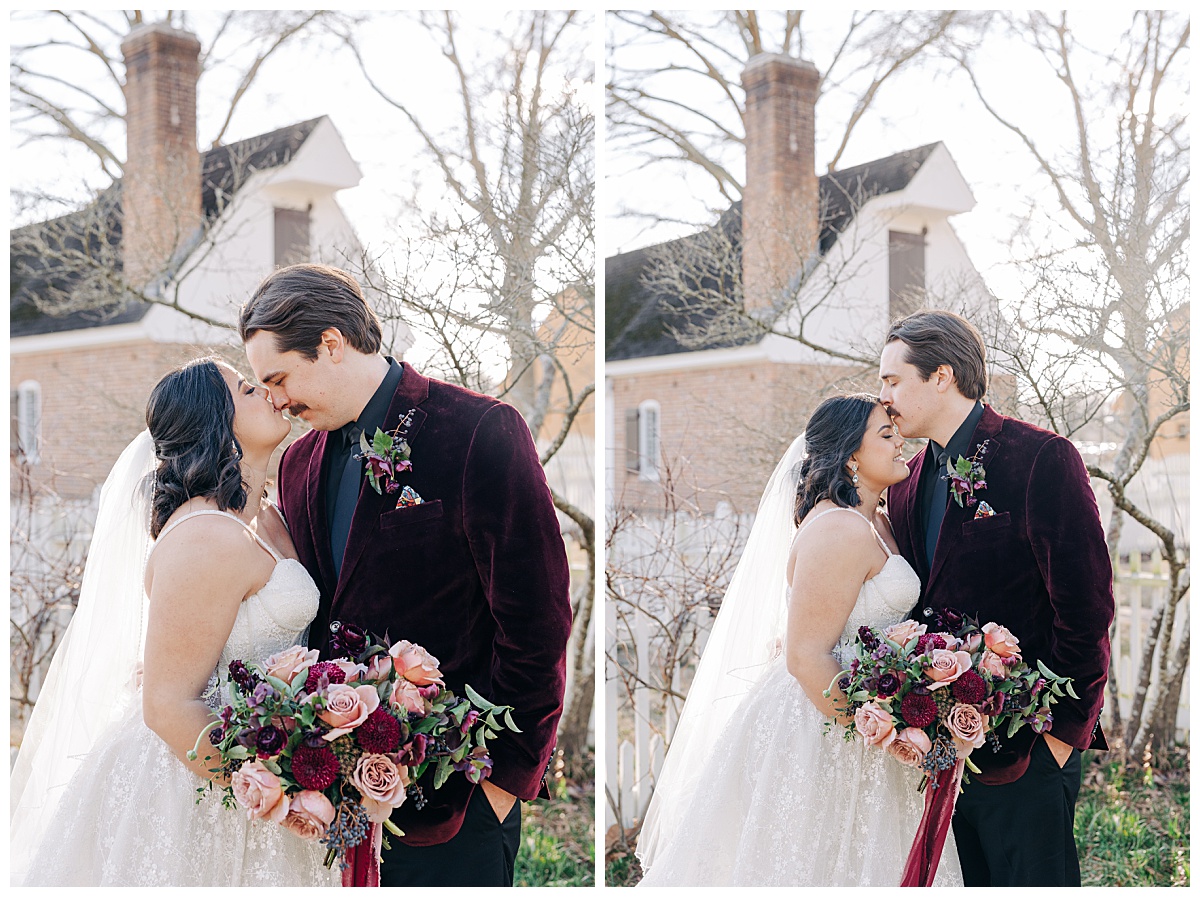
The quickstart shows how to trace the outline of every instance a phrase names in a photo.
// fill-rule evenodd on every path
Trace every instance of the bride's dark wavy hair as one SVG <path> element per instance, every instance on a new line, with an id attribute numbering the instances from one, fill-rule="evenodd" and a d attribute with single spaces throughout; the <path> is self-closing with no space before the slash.
<path id="1" fill-rule="evenodd" d="M 832 397 L 823 401 L 812 415 L 804 432 L 806 456 L 801 466 L 796 498 L 794 520 L 797 526 L 819 501 L 827 499 L 842 507 L 857 507 L 861 500 L 847 470 L 848 459 L 861 446 L 871 412 L 881 405 L 876 397 L 867 393 Z"/>
<path id="2" fill-rule="evenodd" d="M 239 464 L 244 452 L 233 431 L 235 409 L 230 391 L 214 357 L 193 360 L 165 376 L 154 388 L 147 404 L 146 421 L 159 463 L 155 471 L 150 532 L 156 539 L 169 518 L 179 506 L 192 497 L 212 498 L 221 510 L 242 511 L 247 503 L 247 489 Z"/>

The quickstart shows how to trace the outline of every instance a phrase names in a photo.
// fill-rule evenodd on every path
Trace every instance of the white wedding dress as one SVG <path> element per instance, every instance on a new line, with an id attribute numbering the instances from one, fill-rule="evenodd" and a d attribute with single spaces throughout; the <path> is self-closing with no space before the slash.
<path id="1" fill-rule="evenodd" d="M 165 743 L 144 724 L 139 700 L 130 714 L 85 760 L 70 782 L 30 867 L 26 885 L 217 886 L 334 886 L 340 883 L 340 871 L 322 866 L 326 850 L 319 842 L 305 842 L 274 822 L 248 821 L 241 807 L 225 808 L 215 787 L 196 803 L 204 781 L 179 761 Z M 218 676 L 224 682 L 230 660 L 258 661 L 299 643 L 318 608 L 319 590 L 300 561 L 281 557 L 247 528 L 277 562 L 269 580 L 258 592 L 243 600 L 206 696 L 211 706 L 223 704 L 223 693 L 215 688 Z M 195 515 L 225 513 L 210 510 L 182 516 L 159 535 L 160 541 L 170 529 Z"/>
<path id="2" fill-rule="evenodd" d="M 787 669 L 784 654 L 772 660 L 725 727 L 676 830 L 656 856 L 640 884 L 646 886 L 898 886 L 923 809 L 924 795 L 916 791 L 922 775 L 859 738 L 846 742 L 840 725 L 826 732 L 826 720 Z M 920 578 L 902 557 L 891 553 L 880 538 L 888 558 L 880 572 L 863 584 L 834 653 L 842 660 L 841 650 L 852 643 L 860 626 L 885 627 L 903 619 L 918 600 Z M 934 886 L 962 886 L 962 879 L 952 832 L 944 847 Z"/>

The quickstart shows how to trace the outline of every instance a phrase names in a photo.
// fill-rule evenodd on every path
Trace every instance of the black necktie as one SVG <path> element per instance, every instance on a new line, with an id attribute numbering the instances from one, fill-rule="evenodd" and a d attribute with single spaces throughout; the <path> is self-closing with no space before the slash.
<path id="1" fill-rule="evenodd" d="M 949 483 L 946 477 L 946 465 L 949 456 L 947 450 L 941 450 L 936 457 L 936 467 L 925 537 L 925 550 L 930 569 L 932 569 L 932 563 L 940 529 L 945 515 L 949 498 Z"/>
<path id="2" fill-rule="evenodd" d="M 359 449 L 359 436 L 361 429 L 353 426 L 346 434 L 345 438 L 348 447 L 334 505 L 330 529 L 331 547 L 335 569 L 335 575 L 339 577 L 353 514 L 357 503 L 362 481 L 362 461 L 355 457 Z"/>

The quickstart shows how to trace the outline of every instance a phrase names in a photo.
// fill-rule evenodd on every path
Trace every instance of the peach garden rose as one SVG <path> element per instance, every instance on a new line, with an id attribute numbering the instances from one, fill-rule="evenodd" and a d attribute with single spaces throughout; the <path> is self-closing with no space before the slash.
<path id="1" fill-rule="evenodd" d="M 986 740 L 986 732 L 985 719 L 978 709 L 971 705 L 958 703 L 953 706 L 946 720 L 946 726 L 950 733 L 960 756 L 965 756 L 970 750 L 982 747 Z"/>
<path id="2" fill-rule="evenodd" d="M 923 673 L 931 681 L 928 687 L 933 690 L 952 684 L 965 672 L 972 667 L 971 655 L 964 651 L 955 651 L 934 648 L 930 654 L 930 663 Z"/>
<path id="3" fill-rule="evenodd" d="M 364 797 L 395 808 L 404 803 L 408 784 L 406 767 L 397 765 L 390 756 L 382 754 L 364 754 L 359 760 L 351 777 L 351 781 Z"/>
<path id="4" fill-rule="evenodd" d="M 923 761 L 927 752 L 932 748 L 932 743 L 929 737 L 921 728 L 910 726 L 898 732 L 897 736 L 885 749 L 896 759 L 905 765 L 912 767 L 919 767 Z"/>
<path id="5" fill-rule="evenodd" d="M 336 811 L 329 799 L 322 792 L 311 790 L 303 790 L 292 797 L 288 815 L 282 820 L 281 825 L 292 833 L 304 840 L 315 840 L 323 836 L 335 817 Z"/>
<path id="6" fill-rule="evenodd" d="M 300 644 L 272 655 L 264 661 L 263 666 L 267 674 L 290 684 L 301 674 L 307 675 L 307 670 L 319 660 L 319 652 L 315 650 L 309 650 Z"/>
<path id="7" fill-rule="evenodd" d="M 1008 629 L 993 622 L 989 622 L 982 627 L 984 641 L 988 649 L 1002 657 L 1020 657 L 1019 648 L 1019 641 Z"/>
<path id="8" fill-rule="evenodd" d="M 289 811 L 289 798 L 283 791 L 280 779 L 260 762 L 256 760 L 244 764 L 232 775 L 231 780 L 234 796 L 238 803 L 246 809 L 248 820 L 266 819 L 271 822 L 283 822 Z"/>
<path id="9" fill-rule="evenodd" d="M 886 628 L 883 632 L 884 636 L 904 648 L 910 642 L 926 632 L 927 628 L 925 624 L 920 624 L 912 620 L 904 620 Z"/>
<path id="10" fill-rule="evenodd" d="M 873 702 L 867 702 L 857 709 L 855 713 L 855 727 L 868 745 L 885 748 L 897 737 L 891 714 Z"/>
<path id="11" fill-rule="evenodd" d="M 322 737 L 327 741 L 331 741 L 361 725 L 380 704 L 378 692 L 374 685 L 362 685 L 332 684 L 328 689 L 325 708 L 317 713 L 317 717 L 332 729 Z"/>
<path id="12" fill-rule="evenodd" d="M 393 645 L 389 652 L 399 676 L 418 686 L 443 685 L 438 659 L 431 655 L 421 646 L 402 640 Z"/>

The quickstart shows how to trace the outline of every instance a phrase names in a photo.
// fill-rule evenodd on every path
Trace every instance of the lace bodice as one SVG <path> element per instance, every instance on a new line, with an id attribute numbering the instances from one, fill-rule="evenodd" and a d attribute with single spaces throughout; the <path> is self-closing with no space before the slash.
<path id="1" fill-rule="evenodd" d="M 203 515 L 220 515 L 229 517 L 242 525 L 275 560 L 276 564 L 268 580 L 259 591 L 244 599 L 239 608 L 228 639 L 205 692 L 206 702 L 215 709 L 222 703 L 217 689 L 218 683 L 227 679 L 228 665 L 233 659 L 256 663 L 273 654 L 300 643 L 318 608 L 319 590 L 304 566 L 298 560 L 282 557 L 235 515 L 215 510 L 202 510 L 184 516 L 173 522 L 159 534 L 159 542 L 176 526 L 193 517 Z"/>
<path id="2" fill-rule="evenodd" d="M 860 626 L 883 628 L 901 621 L 917 603 L 920 593 L 920 581 L 917 574 L 902 556 L 892 553 L 872 525 L 872 533 L 888 557 L 880 572 L 862 584 L 857 600 L 848 617 L 834 652 L 839 660 L 847 660 L 842 651 L 853 642 Z M 851 513 L 862 518 L 858 512 L 844 508 L 831 508 L 813 516 L 797 533 L 797 537 L 813 522 L 826 514 L 838 512 Z"/>

